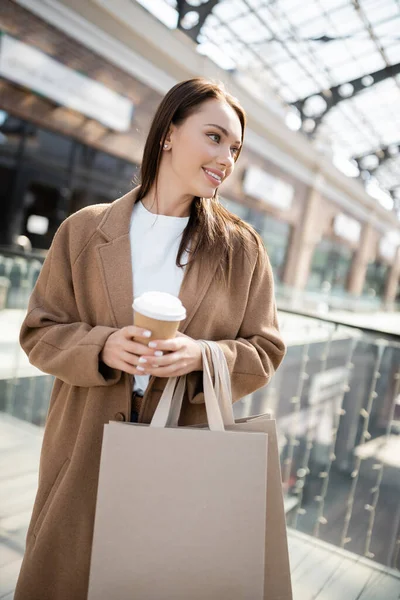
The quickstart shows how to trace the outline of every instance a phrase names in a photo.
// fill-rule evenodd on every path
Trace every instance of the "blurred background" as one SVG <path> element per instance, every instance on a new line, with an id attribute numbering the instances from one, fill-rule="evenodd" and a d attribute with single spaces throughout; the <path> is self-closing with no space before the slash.
<path id="1" fill-rule="evenodd" d="M 163 95 L 178 81 L 200 75 L 225 82 L 230 92 L 239 99 L 249 116 L 244 148 L 233 176 L 221 187 L 221 201 L 232 211 L 254 226 L 262 236 L 272 263 L 281 328 L 288 347 L 287 358 L 269 386 L 235 404 L 237 417 L 269 412 L 278 420 L 282 472 L 296 600 L 331 598 L 391 600 L 400 596 L 400 29 L 399 0 L 179 0 L 2 0 L 0 4 L 0 449 L 0 598 L 12 598 L 37 483 L 38 457 L 53 379 L 33 368 L 19 348 L 18 335 L 28 299 L 56 230 L 65 217 L 89 204 L 112 201 L 132 188 L 152 116 Z"/>

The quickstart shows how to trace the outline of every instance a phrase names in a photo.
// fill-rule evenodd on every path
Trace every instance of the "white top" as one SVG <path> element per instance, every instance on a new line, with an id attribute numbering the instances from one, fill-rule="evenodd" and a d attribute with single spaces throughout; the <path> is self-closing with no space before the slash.
<path id="1" fill-rule="evenodd" d="M 140 200 L 134 206 L 132 213 L 130 229 L 130 238 L 133 279 L 134 299 L 147 291 L 155 291 L 166 292 L 178 297 L 185 270 L 176 266 L 176 260 L 183 232 L 189 221 L 189 217 L 174 217 L 154 214 L 147 210 Z M 144 394 L 149 382 L 149 376 L 135 376 L 134 390 Z M 185 251 L 181 262 L 186 263 L 188 256 Z"/>

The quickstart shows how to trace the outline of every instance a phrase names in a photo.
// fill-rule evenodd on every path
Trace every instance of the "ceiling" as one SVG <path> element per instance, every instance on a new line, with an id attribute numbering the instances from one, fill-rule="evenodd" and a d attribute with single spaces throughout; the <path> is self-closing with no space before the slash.
<path id="1" fill-rule="evenodd" d="M 264 90 L 272 90 L 286 108 L 286 123 L 291 129 L 300 130 L 310 139 L 327 148 L 336 166 L 350 176 L 359 177 L 370 194 L 389 210 L 395 210 L 400 218 L 400 0 L 259 0 L 133 0 L 139 2 L 169 27 L 183 29 L 198 45 L 198 51 L 207 55 L 222 68 L 244 75 L 251 80 L 254 93 L 261 98 Z"/>

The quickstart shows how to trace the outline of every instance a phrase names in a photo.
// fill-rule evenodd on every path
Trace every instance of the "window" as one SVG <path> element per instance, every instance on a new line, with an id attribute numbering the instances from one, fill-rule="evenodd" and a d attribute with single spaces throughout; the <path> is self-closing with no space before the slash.
<path id="1" fill-rule="evenodd" d="M 266 247 L 274 274 L 275 278 L 280 282 L 283 278 L 283 273 L 286 261 L 287 250 L 291 234 L 291 226 L 263 212 L 252 209 L 244 205 L 224 199 L 222 202 L 229 210 L 253 226 L 256 231 L 260 234 Z"/>
<path id="2" fill-rule="evenodd" d="M 389 266 L 381 261 L 377 260 L 368 265 L 364 284 L 363 293 L 364 294 L 375 297 L 375 296 L 382 297 L 384 296 L 387 278 L 389 273 Z"/>
<path id="3" fill-rule="evenodd" d="M 308 283 L 307 285 L 308 289 L 318 291 L 322 290 L 327 291 L 344 291 L 347 286 L 349 272 L 353 256 L 353 251 L 344 245 L 325 239 L 318 244 L 315 250 L 312 261 Z"/>

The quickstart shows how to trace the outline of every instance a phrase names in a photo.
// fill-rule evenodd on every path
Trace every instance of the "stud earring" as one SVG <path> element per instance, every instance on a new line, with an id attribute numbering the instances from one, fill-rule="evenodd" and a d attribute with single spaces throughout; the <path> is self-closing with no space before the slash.
<path id="1" fill-rule="evenodd" d="M 168 147 L 168 145 L 166 144 L 164 144 L 164 149 L 167 149 Z"/>

